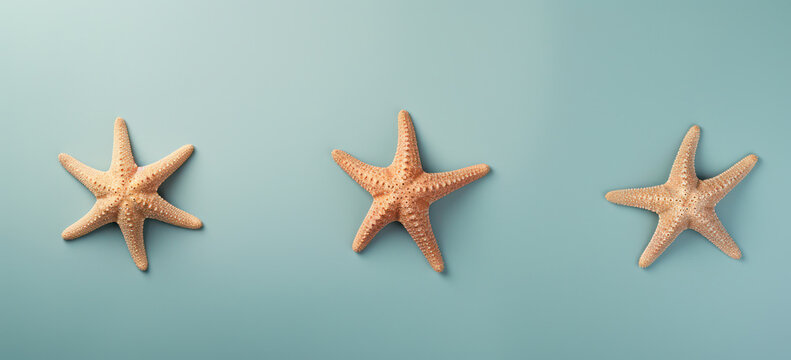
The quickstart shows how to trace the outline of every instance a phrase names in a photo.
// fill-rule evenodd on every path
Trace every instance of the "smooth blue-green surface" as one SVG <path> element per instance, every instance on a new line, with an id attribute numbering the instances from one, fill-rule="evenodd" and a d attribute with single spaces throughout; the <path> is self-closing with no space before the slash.
<path id="1" fill-rule="evenodd" d="M 218 358 L 327 359 L 549 359 L 733 359 L 787 358 L 791 301 L 788 222 L 791 112 L 791 4 L 781 1 L 347 2 L 70 2 L 3 1 L 0 12 L 0 359 L 214 359 Z M 127 118 L 137 162 L 150 164 L 187 142 L 196 145 L 195 155 L 160 189 L 165 198 L 202 219 L 206 227 L 196 232 L 148 220 L 145 231 L 150 271 L 137 271 L 115 224 L 72 242 L 62 241 L 60 232 L 92 207 L 93 196 L 59 166 L 56 155 L 63 151 L 103 171 L 109 165 L 114 117 Z M 493 172 L 431 206 L 432 222 L 447 264 L 446 274 L 434 273 L 401 225 L 389 225 L 361 255 L 351 251 L 352 239 L 370 203 L 370 196 L 337 167 L 329 155 L 333 148 L 343 149 L 374 165 L 389 165 L 395 149 L 397 111 L 404 108 L 413 114 L 425 170 L 435 172 L 486 162 Z M 654 213 L 607 203 L 603 195 L 607 190 L 663 183 L 682 136 L 693 123 L 703 127 L 696 165 L 701 178 L 714 176 L 749 153 L 761 157 L 753 172 L 719 204 L 717 212 L 745 254 L 741 261 L 730 259 L 698 234 L 687 230 L 648 270 L 639 269 L 636 262 L 657 224 Z"/>

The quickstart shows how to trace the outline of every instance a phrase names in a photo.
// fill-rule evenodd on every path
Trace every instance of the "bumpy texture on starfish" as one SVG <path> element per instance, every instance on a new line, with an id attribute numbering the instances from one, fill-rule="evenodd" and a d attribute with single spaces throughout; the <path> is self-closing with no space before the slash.
<path id="1" fill-rule="evenodd" d="M 192 145 L 185 145 L 166 157 L 148 166 L 138 166 L 133 158 L 127 128 L 123 119 L 117 118 L 115 124 L 112 158 L 110 169 L 105 172 L 96 170 L 65 154 L 60 154 L 59 159 L 64 168 L 89 189 L 97 198 L 95 205 L 86 215 L 63 231 L 62 237 L 67 240 L 78 238 L 108 223 L 116 222 L 120 227 L 133 260 L 139 269 L 145 271 L 148 265 L 143 236 L 143 227 L 145 218 L 151 218 L 185 228 L 196 229 L 202 227 L 202 222 L 194 216 L 175 207 L 158 195 L 157 190 L 162 183 L 166 179 L 188 159 L 194 149 Z"/>
<path id="2" fill-rule="evenodd" d="M 387 167 L 375 167 L 362 162 L 341 150 L 333 150 L 332 155 L 341 168 L 373 196 L 373 203 L 353 242 L 353 250 L 360 253 L 380 230 L 388 224 L 395 221 L 402 223 L 435 271 L 440 272 L 444 271 L 444 263 L 429 220 L 429 205 L 448 194 L 486 175 L 489 171 L 488 165 L 480 164 L 453 171 L 438 173 L 425 173 L 421 165 L 414 128 L 409 113 L 403 110 L 398 115 L 398 140 L 396 153 L 392 164 Z"/>
<path id="3" fill-rule="evenodd" d="M 694 163 L 696 150 L 700 135 L 700 128 L 694 125 L 685 136 L 675 160 L 668 180 L 665 184 L 646 188 L 610 191 L 605 198 L 613 203 L 646 209 L 659 214 L 659 223 L 653 236 L 639 261 L 639 267 L 650 266 L 684 229 L 691 229 L 698 232 L 729 256 L 735 259 L 741 258 L 741 252 L 718 218 L 714 209 L 715 205 L 751 171 L 758 159 L 756 155 L 749 155 L 718 176 L 705 180 L 697 179 Z"/>

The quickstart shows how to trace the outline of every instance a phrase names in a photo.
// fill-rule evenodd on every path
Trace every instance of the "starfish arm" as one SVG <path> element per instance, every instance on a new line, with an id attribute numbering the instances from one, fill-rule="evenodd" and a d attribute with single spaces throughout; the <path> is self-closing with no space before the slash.
<path id="1" fill-rule="evenodd" d="M 143 230 L 145 218 L 133 203 L 123 202 L 120 207 L 117 221 L 125 240 L 133 260 L 138 268 L 145 272 L 148 268 L 148 262 L 144 243 Z"/>
<path id="2" fill-rule="evenodd" d="M 105 174 L 104 172 L 91 168 L 78 160 L 66 154 L 61 153 L 58 157 L 61 164 L 67 171 L 91 191 L 97 197 L 101 196 L 107 193 L 107 189 L 104 184 Z"/>
<path id="3" fill-rule="evenodd" d="M 429 202 L 433 202 L 470 183 L 486 175 L 490 170 L 488 165 L 483 164 L 476 165 L 452 171 L 439 173 L 423 173 L 423 178 L 418 187 L 418 192 L 425 193 Z"/>
<path id="4" fill-rule="evenodd" d="M 659 215 L 659 222 L 652 238 L 641 256 L 639 260 L 639 266 L 644 268 L 652 264 L 666 249 L 686 227 L 679 217 L 673 212 L 668 212 Z"/>
<path id="5" fill-rule="evenodd" d="M 422 206 L 409 206 L 402 209 L 403 213 L 399 220 L 404 226 L 410 235 L 417 244 L 433 269 L 438 272 L 444 271 L 444 262 L 429 220 L 428 205 Z"/>
<path id="6" fill-rule="evenodd" d="M 117 217 L 117 211 L 116 206 L 118 202 L 117 198 L 107 199 L 109 198 L 103 198 L 97 200 L 92 209 L 76 222 L 65 229 L 62 233 L 62 238 L 66 240 L 71 240 L 81 237 L 104 225 L 115 221 Z"/>
<path id="7" fill-rule="evenodd" d="M 380 200 L 375 200 L 368 212 L 355 237 L 353 244 L 353 249 L 356 253 L 362 251 L 370 242 L 380 230 L 390 223 L 396 220 L 394 208 L 392 208 L 392 204 L 388 204 L 384 201 Z"/>
<path id="8" fill-rule="evenodd" d="M 202 222 L 198 218 L 191 214 L 174 206 L 168 202 L 159 195 L 155 193 L 142 198 L 138 205 L 146 217 L 155 219 L 166 223 L 185 228 L 192 229 L 198 229 L 202 227 Z"/>
<path id="9" fill-rule="evenodd" d="M 332 151 L 332 157 L 341 168 L 354 180 L 370 193 L 375 196 L 384 192 L 386 188 L 386 181 L 390 176 L 387 168 L 378 167 L 367 164 L 355 158 L 346 152 L 337 149 Z"/>
<path id="10" fill-rule="evenodd" d="M 152 164 L 146 166 L 140 167 L 135 175 L 131 184 L 131 189 L 139 189 L 143 191 L 156 191 L 163 182 L 171 175 L 190 157 L 194 150 L 194 145 L 184 145 L 164 158 Z"/>
<path id="11" fill-rule="evenodd" d="M 698 180 L 695 169 L 695 156 L 700 134 L 700 129 L 696 124 L 688 131 L 683 140 L 672 167 L 670 175 L 668 180 L 668 184 L 674 187 L 678 186 L 684 191 L 689 191 L 697 186 Z"/>
<path id="12" fill-rule="evenodd" d="M 630 189 L 617 190 L 608 192 L 605 196 L 607 200 L 616 204 L 624 205 L 628 206 L 641 208 L 659 213 L 669 208 L 672 198 L 664 185 L 653 186 L 653 187 Z"/>
<path id="13" fill-rule="evenodd" d="M 742 254 L 738 246 L 728 233 L 727 231 L 712 209 L 710 213 L 705 216 L 696 219 L 691 222 L 690 228 L 702 235 L 726 254 L 730 257 L 736 259 L 740 259 Z"/>
<path id="14" fill-rule="evenodd" d="M 409 113 L 404 110 L 400 110 L 398 117 L 398 139 L 396 155 L 393 163 L 400 174 L 412 174 L 423 170 L 419 154 L 414 126 Z"/>
<path id="15" fill-rule="evenodd" d="M 700 188 L 701 192 L 710 196 L 713 205 L 720 200 L 729 192 L 741 181 L 747 176 L 755 165 L 758 159 L 756 155 L 751 154 L 738 162 L 726 171 L 715 177 L 702 181 Z"/>
<path id="16" fill-rule="evenodd" d="M 114 127 L 114 138 L 111 164 L 109 172 L 112 172 L 122 176 L 129 176 L 135 173 L 137 168 L 132 152 L 128 131 L 125 121 L 120 117 L 116 119 Z"/>

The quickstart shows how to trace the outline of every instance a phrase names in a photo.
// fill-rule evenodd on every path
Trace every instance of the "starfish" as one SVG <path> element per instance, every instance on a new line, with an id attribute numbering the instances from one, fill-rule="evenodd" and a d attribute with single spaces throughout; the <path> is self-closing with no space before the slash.
<path id="1" fill-rule="evenodd" d="M 718 218 L 714 206 L 743 179 L 752 169 L 759 158 L 753 154 L 747 156 L 719 175 L 702 181 L 697 177 L 694 164 L 695 156 L 700 134 L 700 129 L 696 124 L 686 134 L 673 164 L 669 178 L 665 184 L 651 187 L 610 191 L 605 198 L 613 203 L 646 209 L 659 214 L 659 223 L 653 236 L 639 260 L 639 266 L 644 268 L 652 264 L 676 238 L 684 230 L 691 229 L 701 234 L 726 254 L 735 259 L 741 259 L 741 251 Z"/>
<path id="2" fill-rule="evenodd" d="M 194 229 L 202 228 L 202 222 L 194 216 L 170 204 L 157 193 L 159 186 L 190 157 L 194 149 L 193 145 L 185 145 L 164 158 L 148 166 L 138 166 L 133 157 L 127 128 L 124 120 L 118 117 L 115 122 L 112 158 L 110 169 L 104 172 L 92 168 L 66 154 L 59 154 L 59 159 L 64 168 L 96 196 L 96 203 L 88 213 L 61 233 L 64 240 L 71 240 L 83 236 L 108 223 L 116 222 L 120 227 L 131 255 L 138 268 L 143 271 L 147 270 L 148 262 L 144 245 L 143 226 L 147 217 L 185 228 Z"/>
<path id="3" fill-rule="evenodd" d="M 358 252 L 363 250 L 380 230 L 390 223 L 396 221 L 401 223 L 416 243 L 434 270 L 441 273 L 444 269 L 444 263 L 429 220 L 429 207 L 431 203 L 468 184 L 486 175 L 489 171 L 488 165 L 480 164 L 453 171 L 438 173 L 427 173 L 423 171 L 417 145 L 414 127 L 409 113 L 401 109 L 398 118 L 398 139 L 396 153 L 392 164 L 387 167 L 378 167 L 367 164 L 338 149 L 332 151 L 333 158 L 343 170 L 373 196 L 373 203 L 356 235 L 353 244 L 353 251 Z"/>

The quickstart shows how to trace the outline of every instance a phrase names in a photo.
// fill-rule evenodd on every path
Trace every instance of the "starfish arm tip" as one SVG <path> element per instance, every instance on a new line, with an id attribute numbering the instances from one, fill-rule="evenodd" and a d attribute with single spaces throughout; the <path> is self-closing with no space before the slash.
<path id="1" fill-rule="evenodd" d="M 72 161 L 73 158 L 67 154 L 63 153 L 60 153 L 58 156 L 59 163 L 66 169 L 68 170 L 68 163 Z"/>
<path id="2" fill-rule="evenodd" d="M 190 229 L 199 229 L 203 227 L 203 224 L 201 220 L 196 218 L 188 227 Z"/>
<path id="3" fill-rule="evenodd" d="M 343 168 L 343 164 L 345 160 L 351 157 L 352 156 L 343 151 L 338 149 L 334 149 L 331 153 L 331 155 L 333 159 L 337 164 Z"/>
<path id="4" fill-rule="evenodd" d="M 444 264 L 445 263 L 440 263 L 436 264 L 433 264 L 431 265 L 434 270 L 439 273 L 441 273 L 443 272 L 445 267 Z"/>
<path id="5" fill-rule="evenodd" d="M 694 126 L 691 126 L 686 135 L 686 137 L 692 136 L 692 137 L 696 139 L 699 138 L 701 130 L 700 126 L 696 125 L 692 125 Z"/>
<path id="6" fill-rule="evenodd" d="M 61 235 L 64 240 L 72 240 L 76 238 L 68 229 L 67 229 L 63 231 Z"/>
<path id="7" fill-rule="evenodd" d="M 408 111 L 407 111 L 403 109 L 402 108 L 399 112 L 399 117 L 405 117 L 409 115 Z"/>
<path id="8" fill-rule="evenodd" d="M 148 270 L 148 264 L 147 262 L 145 263 L 136 263 L 137 267 L 142 271 L 144 271 L 144 272 Z"/>
<path id="9" fill-rule="evenodd" d="M 188 144 L 183 146 L 178 150 L 176 151 L 183 151 L 187 154 L 184 154 L 188 157 L 191 156 L 194 151 L 195 148 L 193 144 Z"/>
<path id="10" fill-rule="evenodd" d="M 80 162 L 71 156 L 65 153 L 61 153 L 58 155 L 58 159 L 61 165 L 68 170 L 70 166 L 75 166 L 79 167 L 80 163 Z"/>
<path id="11" fill-rule="evenodd" d="M 654 261 L 656 257 L 653 258 L 647 254 L 645 253 L 643 254 L 642 254 L 638 262 L 639 267 L 642 268 L 646 268 L 651 265 Z"/>
<path id="12" fill-rule="evenodd" d="M 605 194 L 606 201 L 607 200 L 614 203 L 615 203 L 616 195 L 616 191 L 610 191 Z"/>
<path id="13" fill-rule="evenodd" d="M 355 243 L 354 245 L 353 243 L 352 249 L 354 252 L 359 253 L 363 250 L 364 246 L 358 245 L 360 244 Z"/>
<path id="14" fill-rule="evenodd" d="M 746 157 L 748 158 L 754 163 L 758 161 L 758 156 L 754 154 L 751 154 Z"/>

